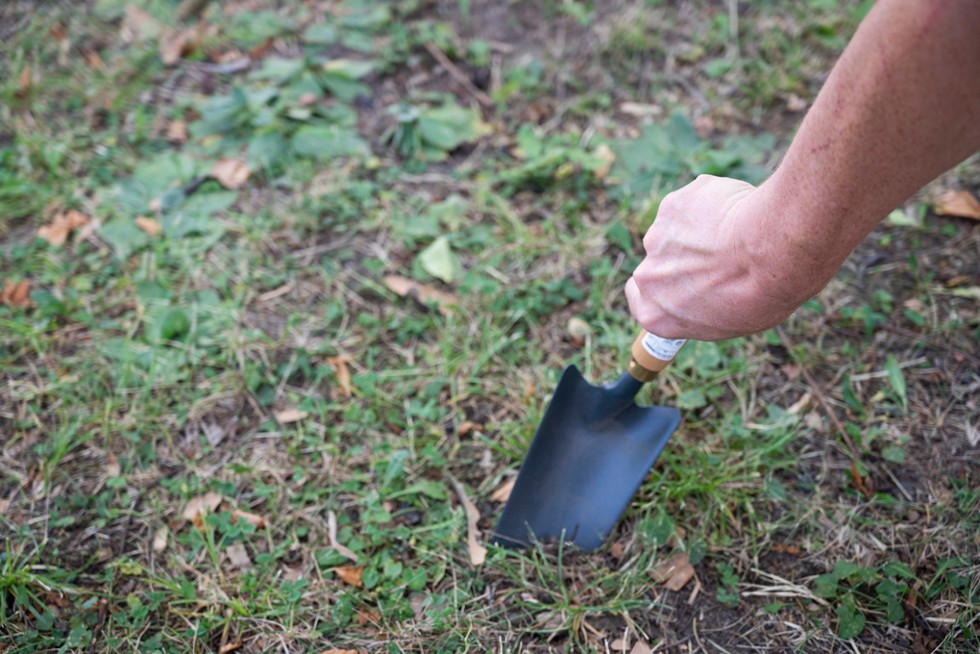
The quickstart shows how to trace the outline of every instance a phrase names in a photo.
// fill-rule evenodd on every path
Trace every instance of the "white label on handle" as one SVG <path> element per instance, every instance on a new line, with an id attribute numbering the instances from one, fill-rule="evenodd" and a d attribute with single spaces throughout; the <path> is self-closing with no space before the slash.
<path id="1" fill-rule="evenodd" d="M 668 339 L 659 337 L 648 332 L 642 339 L 642 344 L 644 348 L 651 356 L 662 361 L 671 361 L 686 342 L 686 339 Z"/>

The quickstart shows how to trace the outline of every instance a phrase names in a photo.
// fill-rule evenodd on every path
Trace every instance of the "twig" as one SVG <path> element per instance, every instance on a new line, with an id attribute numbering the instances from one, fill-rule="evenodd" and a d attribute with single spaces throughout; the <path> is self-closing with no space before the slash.
<path id="1" fill-rule="evenodd" d="M 425 49 L 436 59 L 438 63 L 482 105 L 489 108 L 494 106 L 493 100 L 477 87 L 468 76 L 464 73 L 436 46 L 429 41 L 424 44 Z"/>

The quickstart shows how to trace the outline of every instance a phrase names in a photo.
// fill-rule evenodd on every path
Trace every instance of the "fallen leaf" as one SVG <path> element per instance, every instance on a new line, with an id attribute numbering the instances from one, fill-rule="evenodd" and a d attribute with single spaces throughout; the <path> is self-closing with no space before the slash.
<path id="1" fill-rule="evenodd" d="M 106 67 L 104 62 L 98 52 L 93 49 L 87 49 L 83 51 L 83 57 L 88 65 L 92 68 L 98 70 L 104 70 Z"/>
<path id="2" fill-rule="evenodd" d="M 0 515 L 5 514 L 9 508 L 10 504 L 10 500 L 4 499 L 0 499 Z"/>
<path id="3" fill-rule="evenodd" d="M 144 10 L 134 5 L 130 4 L 125 7 L 125 13 L 120 28 L 120 37 L 124 43 L 128 44 L 153 38 L 160 34 L 162 26 L 154 17 Z"/>
<path id="4" fill-rule="evenodd" d="M 40 227 L 38 231 L 38 236 L 56 247 L 64 245 L 69 235 L 76 229 L 89 223 L 90 219 L 79 211 L 72 209 L 57 215 L 54 219 L 51 224 Z"/>
<path id="5" fill-rule="evenodd" d="M 61 41 L 67 38 L 67 32 L 64 26 L 60 22 L 56 22 L 50 27 L 49 31 L 49 35 L 53 40 L 57 41 Z"/>
<path id="6" fill-rule="evenodd" d="M 940 195 L 937 199 L 934 205 L 934 212 L 938 215 L 948 215 L 973 219 L 974 220 L 980 220 L 980 203 L 968 190 L 949 190 Z"/>
<path id="7" fill-rule="evenodd" d="M 301 107 L 307 107 L 311 106 L 316 103 L 319 98 L 317 94 L 308 92 L 300 95 L 297 99 L 296 104 Z"/>
<path id="8" fill-rule="evenodd" d="M 219 649 L 218 654 L 230 654 L 240 649 L 243 645 L 242 641 L 235 641 L 222 645 Z"/>
<path id="9" fill-rule="evenodd" d="M 340 649 L 332 648 L 327 650 L 320 652 L 320 654 L 359 654 L 359 650 L 349 649 Z"/>
<path id="10" fill-rule="evenodd" d="M 15 308 L 26 308 L 32 305 L 32 301 L 29 296 L 30 283 L 27 279 L 16 283 L 10 280 L 6 280 L 2 292 L 0 292 L 0 304 L 9 306 Z"/>
<path id="11" fill-rule="evenodd" d="M 382 617 L 380 613 L 372 609 L 365 610 L 357 610 L 357 621 L 359 625 L 373 624 L 377 625 L 380 621 Z"/>
<path id="12" fill-rule="evenodd" d="M 460 423 L 457 428 L 457 434 L 460 436 L 465 436 L 473 432 L 482 430 L 484 427 L 482 424 L 467 420 Z"/>
<path id="13" fill-rule="evenodd" d="M 32 85 L 33 78 L 30 64 L 25 64 L 19 76 L 18 83 L 19 91 L 21 95 L 26 94 Z"/>
<path id="14" fill-rule="evenodd" d="M 331 357 L 327 357 L 326 362 L 335 370 L 339 386 L 342 394 L 348 398 L 352 396 L 352 387 L 351 376 L 348 364 L 352 359 L 346 355 L 338 355 Z"/>
<path id="15" fill-rule="evenodd" d="M 785 553 L 795 557 L 801 556 L 802 552 L 800 548 L 796 546 L 778 543 L 773 545 L 772 551 L 776 552 Z"/>
<path id="16" fill-rule="evenodd" d="M 187 141 L 188 137 L 188 130 L 187 123 L 183 120 L 178 120 L 173 121 L 168 125 L 166 135 L 169 140 L 176 143 L 183 143 Z"/>
<path id="17" fill-rule="evenodd" d="M 467 540 L 469 556 L 472 565 L 482 565 L 485 560 L 487 549 L 479 542 L 478 538 L 479 532 L 477 527 L 480 517 L 479 513 L 475 505 L 469 498 L 460 482 L 450 475 L 449 479 L 455 490 L 466 515 L 467 523 Z"/>
<path id="18" fill-rule="evenodd" d="M 251 172 L 244 160 L 236 158 L 227 158 L 219 160 L 215 163 L 211 171 L 211 176 L 215 178 L 221 185 L 228 189 L 237 189 L 244 185 L 249 178 Z"/>
<path id="19" fill-rule="evenodd" d="M 584 320 L 578 317 L 573 317 L 569 319 L 566 328 L 572 343 L 576 347 L 581 347 L 585 344 L 592 332 L 590 325 Z"/>
<path id="20" fill-rule="evenodd" d="M 694 567 L 690 564 L 687 553 L 683 552 L 675 555 L 652 570 L 650 574 L 656 582 L 664 584 L 665 588 L 672 591 L 679 591 L 688 583 L 695 573 Z"/>
<path id="21" fill-rule="evenodd" d="M 631 102 L 625 102 L 620 105 L 620 111 L 626 114 L 638 117 L 655 116 L 663 114 L 663 108 L 658 105 L 654 105 Z"/>
<path id="22" fill-rule="evenodd" d="M 238 541 L 228 546 L 225 551 L 228 559 L 234 567 L 244 570 L 250 568 L 252 564 L 251 560 L 243 543 Z"/>
<path id="23" fill-rule="evenodd" d="M 168 530 L 166 526 L 163 526 L 155 532 L 151 547 L 154 552 L 159 553 L 163 552 L 166 548 L 168 539 Z"/>
<path id="24" fill-rule="evenodd" d="M 856 460 L 852 460 L 850 471 L 854 485 L 866 498 L 870 499 L 874 493 L 873 489 L 871 488 L 861 476 Z"/>
<path id="25" fill-rule="evenodd" d="M 795 94 L 790 94 L 787 99 L 786 102 L 787 109 L 792 112 L 800 112 L 806 109 L 807 105 L 807 101 Z"/>
<path id="26" fill-rule="evenodd" d="M 309 413 L 305 411 L 297 410 L 299 409 L 290 408 L 275 413 L 276 420 L 281 424 L 286 424 L 300 421 L 308 417 Z"/>
<path id="27" fill-rule="evenodd" d="M 135 220 L 135 224 L 150 237 L 158 236 L 162 231 L 162 226 L 156 219 L 144 216 L 138 216 Z"/>
<path id="28" fill-rule="evenodd" d="M 433 305 L 444 315 L 448 315 L 451 306 L 458 304 L 459 298 L 454 294 L 439 290 L 402 276 L 390 275 L 383 278 L 384 283 L 388 289 L 402 297 L 409 297 L 425 307 Z"/>
<path id="29" fill-rule="evenodd" d="M 117 457 L 110 452 L 107 457 L 107 462 L 105 468 L 106 477 L 118 477 L 121 473 L 121 467 Z"/>
<path id="30" fill-rule="evenodd" d="M 620 638 L 613 640 L 609 647 L 613 650 L 622 651 L 626 651 L 628 645 L 626 641 Z"/>
<path id="31" fill-rule="evenodd" d="M 630 650 L 630 654 L 652 654 L 652 650 L 649 644 L 642 640 L 638 640 L 634 645 L 632 649 Z"/>
<path id="32" fill-rule="evenodd" d="M 204 518 L 207 514 L 215 511 L 223 501 L 222 496 L 213 492 L 209 492 L 204 495 L 191 498 L 185 506 L 182 516 L 199 528 L 203 527 L 203 522 Z"/>
<path id="33" fill-rule="evenodd" d="M 504 480 L 494 491 L 490 496 L 490 500 L 494 502 L 504 503 L 508 501 L 516 482 L 516 477 L 512 476 Z"/>
<path id="34" fill-rule="evenodd" d="M 235 509 L 237 510 L 232 511 L 232 521 L 242 520 L 252 525 L 258 529 L 264 528 L 267 523 L 265 518 L 260 515 Z"/>
<path id="35" fill-rule="evenodd" d="M 178 63 L 183 56 L 194 51 L 200 42 L 200 36 L 196 27 L 179 31 L 170 29 L 161 34 L 159 45 L 159 52 L 162 63 L 166 66 L 172 66 Z"/>
<path id="36" fill-rule="evenodd" d="M 603 162 L 593 171 L 594 176 L 600 181 L 606 178 L 616 158 L 611 148 L 604 143 L 598 146 L 593 154 Z"/>
<path id="37" fill-rule="evenodd" d="M 364 568 L 363 564 L 358 566 L 340 566 L 332 569 L 344 583 L 359 588 L 363 587 L 363 582 L 362 578 Z"/>

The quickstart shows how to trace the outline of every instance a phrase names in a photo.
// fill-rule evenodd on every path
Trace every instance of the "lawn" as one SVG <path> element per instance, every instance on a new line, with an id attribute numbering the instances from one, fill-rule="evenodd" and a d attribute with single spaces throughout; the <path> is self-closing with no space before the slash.
<path id="1" fill-rule="evenodd" d="M 683 421 L 605 546 L 590 554 L 546 544 L 523 551 L 494 547 L 489 536 L 563 366 L 573 362 L 595 383 L 619 376 L 636 332 L 622 291 L 662 196 L 704 172 L 760 182 L 773 167 L 870 2 L 483 0 L 104 0 L 70 3 L 12 0 L 0 8 L 0 556 L 0 652 L 320 653 L 335 652 L 978 652 L 980 644 L 980 225 L 949 199 L 980 191 L 980 159 L 973 157 L 897 208 L 863 243 L 828 287 L 777 329 L 740 340 L 690 344 L 639 401 L 681 408 Z"/>

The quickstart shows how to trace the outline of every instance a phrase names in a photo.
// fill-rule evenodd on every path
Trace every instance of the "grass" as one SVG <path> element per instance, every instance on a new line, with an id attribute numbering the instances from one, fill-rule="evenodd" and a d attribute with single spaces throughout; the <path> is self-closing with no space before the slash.
<path id="1" fill-rule="evenodd" d="M 516 553 L 491 547 L 482 567 L 469 563 L 464 509 L 451 480 L 458 480 L 478 510 L 484 537 L 503 507 L 491 495 L 517 468 L 564 364 L 574 362 L 596 382 L 618 376 L 634 331 L 621 290 L 661 196 L 702 171 L 761 180 L 799 116 L 791 96 L 807 101 L 867 6 L 744 7 L 737 21 L 710 3 L 543 3 L 501 19 L 479 3 L 349 2 L 313 6 L 205 6 L 200 17 L 178 22 L 171 2 L 126 3 L 104 1 L 35 11 L 0 51 L 0 282 L 30 283 L 30 306 L 0 305 L 0 633 L 3 652 L 466 651 L 604 651 L 643 640 L 657 651 L 739 651 L 750 644 L 778 651 L 976 651 L 979 601 L 976 444 L 969 441 L 979 322 L 960 248 L 976 235 L 965 221 L 938 218 L 880 227 L 828 288 L 777 331 L 729 343 L 692 343 L 642 401 L 680 406 L 685 419 L 608 543 L 593 555 L 547 546 Z M 122 24 L 141 31 L 197 28 L 200 38 L 174 67 L 162 64 L 157 36 L 124 42 Z M 453 295 L 457 304 L 434 308 L 401 296 L 384 281 L 392 273 Z M 679 552 L 697 572 L 681 591 L 669 591 L 652 573 Z M 36 236 L 70 208 L 91 219 L 58 247 Z M 427 54 L 433 42 L 496 103 L 486 107 Z M 227 158 L 242 159 L 250 174 L 242 184 L 221 184 L 211 167 Z M 975 160 L 954 171 L 949 180 L 975 180 Z M 589 327 L 584 338 L 568 333 L 572 317 Z M 158 221 L 159 235 L 138 226 L 137 217 Z"/>

